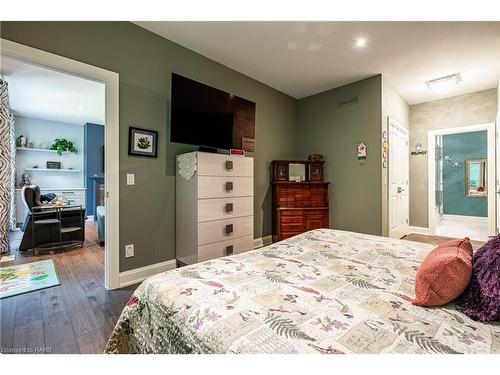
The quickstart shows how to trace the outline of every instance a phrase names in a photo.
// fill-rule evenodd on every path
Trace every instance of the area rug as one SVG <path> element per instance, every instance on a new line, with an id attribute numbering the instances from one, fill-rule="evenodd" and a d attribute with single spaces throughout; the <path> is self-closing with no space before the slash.
<path id="1" fill-rule="evenodd" d="M 44 260 L 35 262 L 3 267 L 0 268 L 0 299 L 17 295 L 55 286 L 60 285 L 59 278 L 53 260 Z"/>

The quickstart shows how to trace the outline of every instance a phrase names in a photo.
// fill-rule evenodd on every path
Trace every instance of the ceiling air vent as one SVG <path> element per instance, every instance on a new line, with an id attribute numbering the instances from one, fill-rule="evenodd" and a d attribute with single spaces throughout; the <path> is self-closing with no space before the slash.
<path id="1" fill-rule="evenodd" d="M 338 106 L 341 107 L 347 105 L 359 103 L 359 92 L 355 92 L 357 93 L 352 93 L 341 96 L 338 99 Z"/>

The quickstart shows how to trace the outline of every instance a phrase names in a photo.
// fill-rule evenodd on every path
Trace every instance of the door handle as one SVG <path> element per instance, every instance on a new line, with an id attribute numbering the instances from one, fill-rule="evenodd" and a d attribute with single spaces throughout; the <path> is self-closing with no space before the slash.
<path id="1" fill-rule="evenodd" d="M 397 192 L 400 193 L 404 192 L 406 190 L 400 187 L 398 187 Z"/>

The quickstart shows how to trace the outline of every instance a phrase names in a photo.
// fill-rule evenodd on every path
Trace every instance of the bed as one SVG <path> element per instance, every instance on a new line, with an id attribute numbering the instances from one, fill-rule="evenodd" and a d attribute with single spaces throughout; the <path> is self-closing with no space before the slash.
<path id="1" fill-rule="evenodd" d="M 208 261 L 159 274 L 144 281 L 135 292 L 125 307 L 113 331 L 105 349 L 105 353 L 323 353 L 332 354 L 355 353 L 500 353 L 500 325 L 479 323 L 458 312 L 453 303 L 439 308 L 424 308 L 411 305 L 411 300 L 414 296 L 414 276 L 423 258 L 432 249 L 432 245 L 328 229 L 318 229 L 250 252 Z"/>

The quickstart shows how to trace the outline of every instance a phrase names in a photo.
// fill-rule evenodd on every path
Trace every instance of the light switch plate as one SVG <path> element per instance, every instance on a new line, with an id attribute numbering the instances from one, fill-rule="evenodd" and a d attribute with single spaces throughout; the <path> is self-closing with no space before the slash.
<path id="1" fill-rule="evenodd" d="M 125 245 L 125 256 L 126 258 L 133 257 L 134 255 L 134 244 L 127 244 L 129 245 Z"/>
<path id="2" fill-rule="evenodd" d="M 128 174 L 126 175 L 127 177 L 127 185 L 135 185 L 135 174 Z"/>

